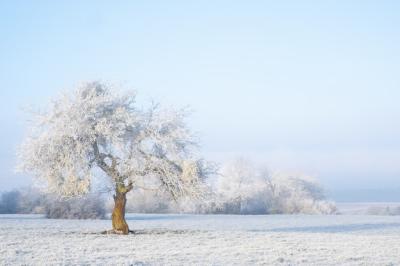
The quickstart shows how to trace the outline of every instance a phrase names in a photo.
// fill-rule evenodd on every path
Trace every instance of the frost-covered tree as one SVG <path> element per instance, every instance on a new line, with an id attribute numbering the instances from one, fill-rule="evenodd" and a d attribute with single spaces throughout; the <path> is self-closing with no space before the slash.
<path id="1" fill-rule="evenodd" d="M 273 172 L 264 167 L 257 167 L 250 161 L 242 159 L 238 159 L 231 162 L 225 163 L 221 168 L 221 172 L 215 184 L 214 190 L 218 200 L 217 205 L 217 212 L 230 213 L 252 214 L 295 213 L 304 213 L 311 214 L 318 213 L 329 214 L 334 213 L 336 209 L 333 203 L 325 199 L 324 191 L 318 182 L 313 178 L 306 175 L 298 174 L 292 174 Z"/>
<path id="2" fill-rule="evenodd" d="M 196 155 L 196 141 L 184 122 L 185 112 L 171 109 L 161 109 L 155 103 L 145 110 L 135 107 L 135 93 L 117 93 L 108 85 L 97 82 L 91 82 L 83 85 L 73 92 L 64 94 L 59 98 L 54 100 L 48 110 L 34 116 L 31 133 L 19 148 L 20 169 L 33 174 L 45 182 L 50 192 L 69 197 L 82 195 L 88 193 L 93 185 L 93 178 L 101 174 L 107 177 L 108 181 L 107 185 L 114 191 L 114 208 L 112 214 L 113 232 L 128 234 L 129 228 L 125 219 L 126 194 L 136 187 L 164 190 L 175 199 L 182 197 L 201 197 L 205 189 L 204 180 L 209 171 L 203 160 Z"/>
<path id="3" fill-rule="evenodd" d="M 239 158 L 231 163 L 226 163 L 222 166 L 219 177 L 215 183 L 215 189 L 219 198 L 219 202 L 223 203 L 225 211 L 233 213 L 246 213 L 246 203 L 264 188 L 257 178 L 257 175 L 255 167 L 250 161 L 243 158 Z"/>

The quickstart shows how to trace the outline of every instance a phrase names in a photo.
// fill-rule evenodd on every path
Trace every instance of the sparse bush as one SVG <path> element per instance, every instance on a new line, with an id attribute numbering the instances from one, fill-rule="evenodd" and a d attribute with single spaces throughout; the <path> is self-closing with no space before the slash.
<path id="1" fill-rule="evenodd" d="M 47 198 L 44 208 L 46 217 L 54 219 L 103 219 L 106 213 L 104 200 L 101 197 L 92 195 L 80 198 L 64 199 L 58 199 L 53 196 Z"/>
<path id="2" fill-rule="evenodd" d="M 105 202 L 99 195 L 93 195 L 82 198 L 64 200 L 58 199 L 53 195 L 41 193 L 39 190 L 32 188 L 22 188 L 24 189 L 14 190 L 2 193 L 0 200 L 0 213 L 15 214 L 15 213 L 34 214 L 45 214 L 47 218 L 74 219 L 97 219 L 105 217 Z"/>

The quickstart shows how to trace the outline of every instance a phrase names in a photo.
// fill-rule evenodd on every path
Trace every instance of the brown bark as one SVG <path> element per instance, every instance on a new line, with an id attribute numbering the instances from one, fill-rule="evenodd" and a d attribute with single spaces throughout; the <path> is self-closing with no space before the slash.
<path id="1" fill-rule="evenodd" d="M 112 226 L 115 233 L 128 234 L 130 233 L 129 227 L 125 219 L 125 217 L 126 195 L 133 187 L 132 182 L 130 182 L 127 186 L 122 183 L 116 185 L 116 193 L 114 196 L 114 208 L 112 214 Z"/>
<path id="2" fill-rule="evenodd" d="M 112 214 L 112 225 L 113 229 L 115 232 L 119 232 L 123 234 L 128 234 L 129 232 L 129 228 L 127 222 L 126 224 L 125 215 L 126 197 L 126 193 L 121 193 L 117 191 L 115 196 L 114 194 L 114 201 L 115 203 L 114 208 Z"/>

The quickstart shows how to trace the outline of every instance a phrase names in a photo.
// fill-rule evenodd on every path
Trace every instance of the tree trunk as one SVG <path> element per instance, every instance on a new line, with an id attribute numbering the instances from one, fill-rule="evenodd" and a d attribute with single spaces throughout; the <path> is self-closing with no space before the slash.
<path id="1" fill-rule="evenodd" d="M 114 195 L 114 200 L 115 204 L 114 207 L 112 214 L 112 226 L 114 231 L 118 233 L 125 234 L 129 234 L 129 228 L 127 222 L 126 224 L 125 215 L 126 197 L 126 193 L 120 192 L 119 192 L 117 188 L 116 195 Z"/>

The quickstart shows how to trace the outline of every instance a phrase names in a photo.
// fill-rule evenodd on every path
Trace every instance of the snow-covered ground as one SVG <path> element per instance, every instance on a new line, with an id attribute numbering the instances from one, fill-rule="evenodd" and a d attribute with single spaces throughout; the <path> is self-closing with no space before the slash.
<path id="1" fill-rule="evenodd" d="M 339 215 L 333 216 L 281 215 L 254 216 L 216 215 L 150 215 L 138 214 L 128 216 L 130 228 L 136 230 L 138 234 L 125 236 L 97 234 L 102 230 L 110 229 L 111 220 L 52 220 L 33 215 L 0 215 L 0 265 L 91 264 L 111 265 L 116 264 L 153 265 L 252 265 L 256 264 L 303 265 L 400 265 L 400 216 L 391 216 Z"/>

